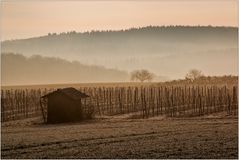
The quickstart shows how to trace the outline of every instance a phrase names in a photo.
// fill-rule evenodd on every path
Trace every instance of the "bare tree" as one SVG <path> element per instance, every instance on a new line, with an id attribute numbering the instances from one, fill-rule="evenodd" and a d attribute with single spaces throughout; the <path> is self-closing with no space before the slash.
<path id="1" fill-rule="evenodd" d="M 150 71 L 148 71 L 144 69 L 140 70 L 136 70 L 131 73 L 131 81 L 135 81 L 139 80 L 140 82 L 149 81 L 149 82 L 153 80 L 154 76 L 154 74 L 149 72 Z"/>
<path id="2" fill-rule="evenodd" d="M 195 69 L 190 70 L 186 75 L 185 78 L 186 80 L 195 81 L 195 80 L 200 78 L 203 77 L 202 71 Z"/>

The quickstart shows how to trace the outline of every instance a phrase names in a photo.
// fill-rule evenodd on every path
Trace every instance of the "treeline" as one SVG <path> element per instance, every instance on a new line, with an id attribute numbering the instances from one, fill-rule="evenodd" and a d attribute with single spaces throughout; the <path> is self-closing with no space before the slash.
<path id="1" fill-rule="evenodd" d="M 99 31 L 83 32 L 83 33 L 74 31 L 59 33 L 50 33 L 44 36 L 20 40 L 2 41 L 2 52 L 13 52 L 22 53 L 28 55 L 28 54 L 57 55 L 57 57 L 67 57 L 66 53 L 69 55 L 81 55 L 88 54 L 97 55 L 101 54 L 106 55 L 117 55 L 118 53 L 122 55 L 134 54 L 138 55 L 142 54 L 169 53 L 176 51 L 180 53 L 190 52 L 196 50 L 202 50 L 202 45 L 204 50 L 213 50 L 217 45 L 217 49 L 233 48 L 237 47 L 237 27 L 223 27 L 201 26 L 147 26 L 149 27 L 133 28 L 125 30 L 111 31 Z M 191 44 L 186 46 L 181 44 Z"/>
<path id="2" fill-rule="evenodd" d="M 182 79 L 169 81 L 162 84 L 171 85 L 232 85 L 238 85 L 238 76 L 230 75 L 225 75 L 223 76 L 202 76 L 192 81 L 187 79 Z"/>
<path id="3" fill-rule="evenodd" d="M 170 26 L 154 26 L 140 27 L 136 27 L 128 29 L 114 30 L 94 30 L 83 32 L 70 31 L 66 32 L 56 33 L 48 33 L 48 37 L 53 36 L 51 37 L 58 36 L 62 36 L 69 35 L 67 36 L 78 35 L 84 35 L 99 36 L 105 34 L 109 34 L 107 35 L 113 34 L 115 35 L 125 33 L 125 35 L 130 34 L 138 34 L 138 35 L 147 33 L 158 33 L 163 34 L 161 33 L 169 34 L 173 34 L 178 33 L 178 35 L 182 35 L 186 33 L 183 32 L 187 32 L 188 33 L 184 36 L 189 36 L 191 32 L 192 33 L 198 33 L 202 32 L 212 34 L 210 35 L 224 33 L 224 35 L 227 31 L 229 33 L 233 31 L 235 32 L 237 29 L 236 27 L 210 26 L 183 26 L 175 25 L 177 26 L 172 25 Z M 47 37 L 45 36 L 41 36 L 40 38 Z M 155 34 L 151 34 L 154 35 L 155 37 Z"/>

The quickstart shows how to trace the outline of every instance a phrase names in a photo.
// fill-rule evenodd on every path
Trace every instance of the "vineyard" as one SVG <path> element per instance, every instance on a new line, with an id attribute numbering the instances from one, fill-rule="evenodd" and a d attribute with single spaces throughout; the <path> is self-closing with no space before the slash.
<path id="1" fill-rule="evenodd" d="M 106 115 L 132 114 L 133 117 L 146 118 L 155 116 L 164 115 L 171 117 L 201 116 L 219 112 L 227 112 L 228 115 L 237 115 L 238 103 L 237 96 L 238 98 L 238 91 L 237 86 L 199 86 L 158 86 L 136 87 L 81 87 L 77 89 L 91 96 L 89 98 L 82 100 L 83 108 L 86 111 L 90 109 L 93 109 L 95 115 L 99 116 Z M 54 91 L 53 87 L 52 89 L 21 89 L 1 90 L 1 122 L 33 117 L 37 117 L 42 116 L 42 112 L 40 104 L 40 97 L 50 92 Z"/>

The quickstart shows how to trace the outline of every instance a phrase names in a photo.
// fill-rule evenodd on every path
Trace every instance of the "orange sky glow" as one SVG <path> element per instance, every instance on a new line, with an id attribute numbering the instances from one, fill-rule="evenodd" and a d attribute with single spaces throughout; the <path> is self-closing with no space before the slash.
<path id="1" fill-rule="evenodd" d="M 50 32 L 60 33 L 74 30 L 80 32 L 94 30 L 114 30 L 125 29 L 133 27 L 140 27 L 152 25 L 202 25 L 225 26 L 237 26 L 237 0 L 157 0 L 145 1 L 141 0 L 135 1 L 98 1 L 52 1 L 54 0 L 46 1 L 34 0 L 30 1 L 16 0 L 3 0 L 1 3 L 1 40 L 24 38 L 45 35 Z"/>

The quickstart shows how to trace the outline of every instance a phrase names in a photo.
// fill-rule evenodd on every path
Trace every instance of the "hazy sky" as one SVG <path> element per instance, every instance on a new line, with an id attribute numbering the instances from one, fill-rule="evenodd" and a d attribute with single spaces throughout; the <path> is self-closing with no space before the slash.
<path id="1" fill-rule="evenodd" d="M 50 32 L 62 32 L 74 30 L 79 31 L 98 30 L 115 29 L 124 29 L 132 27 L 139 27 L 151 25 L 202 25 L 233 26 L 237 26 L 237 0 L 157 0 L 145 1 L 141 0 L 137 1 L 101 1 L 97 0 L 93 1 L 60 1 L 52 0 L 46 1 L 34 0 L 1 0 L 1 39 L 4 40 L 9 39 L 24 38 L 42 35 L 44 35 Z"/>

